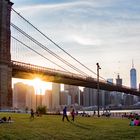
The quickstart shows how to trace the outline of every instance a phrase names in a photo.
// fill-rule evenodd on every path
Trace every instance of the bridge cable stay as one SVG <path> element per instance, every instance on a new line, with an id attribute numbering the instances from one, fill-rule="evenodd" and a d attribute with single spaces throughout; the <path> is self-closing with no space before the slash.
<path id="1" fill-rule="evenodd" d="M 65 61 L 64 59 L 60 57 L 56 54 L 54 53 L 46 47 L 36 40 L 22 30 L 12 23 L 11 22 L 11 26 L 17 30 L 25 36 L 36 44 L 43 49 L 48 52 L 52 55 L 58 59 L 62 62 L 64 63 L 78 72 L 85 76 L 89 76 L 88 75 L 77 68 L 69 63 L 70 62 Z"/>
<path id="2" fill-rule="evenodd" d="M 64 63 L 75 70 L 79 73 L 81 73 L 83 76 L 88 77 L 90 77 L 88 75 L 79 69 L 72 65 L 68 62 L 56 54 L 54 53 L 45 46 L 43 45 L 32 37 L 30 36 L 28 36 L 30 35 L 26 33 L 22 30 L 12 23 L 11 22 L 11 26 L 23 34 L 29 39 L 31 40 L 46 51 L 50 53 L 52 55 L 58 59 L 62 62 Z"/>
<path id="3" fill-rule="evenodd" d="M 11 36 L 12 38 L 18 42 L 32 51 L 44 58 L 52 63 L 53 63 L 64 70 L 70 73 L 71 73 L 71 72 L 64 68 L 59 65 L 46 57 L 41 54 L 27 45 L 15 37 L 13 36 Z"/>
<path id="4" fill-rule="evenodd" d="M 13 11 L 24 20 L 29 24 L 35 29 L 42 35 L 57 47 L 65 53 L 70 57 L 81 65 L 92 73 L 96 75 L 98 74 L 83 64 L 78 60 L 66 51 L 51 39 L 46 35 L 42 32 L 30 22 L 26 19 L 20 14 L 15 10 L 12 8 Z M 100 78 L 106 81 L 108 81 L 106 79 L 100 76 L 99 75 Z"/>
<path id="5" fill-rule="evenodd" d="M 54 62 L 46 57 L 35 50 L 24 43 L 15 37 L 13 36 L 10 37 L 15 40 L 21 44 L 26 47 L 40 56 L 44 58 L 52 63 L 56 65 L 67 72 L 72 74 L 74 73 L 72 73 L 66 69 Z"/>
<path id="6" fill-rule="evenodd" d="M 33 38 L 22 30 L 12 23 L 11 22 L 11 26 L 17 30 L 25 36 L 36 44 L 43 49 L 48 52 L 52 55 L 58 59 L 62 62 L 64 63 L 78 72 L 87 77 L 88 75 L 77 68 L 69 63 L 70 62 L 65 61 L 64 59 L 60 57 L 49 49 Z"/>
<path id="7" fill-rule="evenodd" d="M 11 50 L 11 60 L 17 60 L 21 62 L 23 61 L 21 60 L 26 60 L 27 59 L 27 55 L 22 55 L 18 52 L 25 52 L 26 50 L 25 49 L 27 48 L 23 47 L 20 47 L 19 42 L 15 41 L 14 42 L 12 38 L 11 41 L 12 45 Z M 22 42 L 25 42 L 24 39 L 25 38 L 22 38 Z M 13 35 L 12 33 L 11 37 Z"/>
<path id="8" fill-rule="evenodd" d="M 14 39 L 14 42 L 12 38 L 11 41 L 11 46 L 12 44 L 11 51 L 11 60 L 17 60 L 21 62 L 25 62 L 23 61 L 24 59 L 26 63 L 26 59 L 30 58 L 28 57 L 26 56 L 28 55 L 22 55 L 18 52 L 24 53 L 23 52 L 27 51 L 25 49 L 27 48 L 23 47 L 20 47 L 19 42 L 15 41 Z M 13 29 L 12 27 L 11 31 L 12 29 L 11 33 L 12 32 L 11 36 L 14 35 L 13 32 L 14 34 Z M 25 39 L 23 38 L 20 39 L 22 42 L 25 42 Z M 14 36 L 17 36 L 19 38 L 19 37 L 18 33 L 17 35 Z M 29 52 L 30 51 L 26 52 L 29 53 Z"/>

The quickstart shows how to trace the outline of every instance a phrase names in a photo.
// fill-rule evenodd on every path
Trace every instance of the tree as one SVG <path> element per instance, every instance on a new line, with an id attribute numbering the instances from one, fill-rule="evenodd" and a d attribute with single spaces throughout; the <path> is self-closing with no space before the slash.
<path id="1" fill-rule="evenodd" d="M 47 107 L 45 106 L 38 106 L 37 108 L 37 112 L 40 114 L 46 114 L 47 110 Z"/>

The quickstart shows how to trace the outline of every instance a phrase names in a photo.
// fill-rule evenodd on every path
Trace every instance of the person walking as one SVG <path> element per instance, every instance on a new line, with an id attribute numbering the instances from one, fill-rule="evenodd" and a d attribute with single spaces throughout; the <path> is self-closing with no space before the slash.
<path id="1" fill-rule="evenodd" d="M 71 112 L 72 120 L 73 122 L 75 117 L 75 112 L 73 108 Z"/>
<path id="2" fill-rule="evenodd" d="M 32 108 L 31 110 L 31 114 L 30 119 L 32 119 L 33 118 L 34 120 L 34 112 Z"/>
<path id="3" fill-rule="evenodd" d="M 67 107 L 65 106 L 63 110 L 63 116 L 62 120 L 63 122 L 66 117 L 67 121 L 69 121 L 67 114 Z"/>

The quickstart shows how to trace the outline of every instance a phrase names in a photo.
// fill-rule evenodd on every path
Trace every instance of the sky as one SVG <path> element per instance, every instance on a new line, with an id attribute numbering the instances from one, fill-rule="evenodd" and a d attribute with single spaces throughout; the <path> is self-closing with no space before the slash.
<path id="1" fill-rule="evenodd" d="M 28 20 L 45 34 L 58 44 L 65 50 L 78 60 L 91 69 L 95 72 L 97 71 L 96 63 L 98 62 L 101 68 L 100 75 L 106 79 L 109 78 L 114 78 L 114 83 L 118 73 L 123 80 L 123 85 L 130 86 L 130 70 L 132 67 L 132 59 L 134 62 L 134 66 L 137 71 L 137 83 L 140 83 L 140 0 L 10 0 L 14 3 L 13 8 Z M 55 48 L 54 49 L 55 52 L 63 56 L 60 51 Z M 89 73 L 90 76 L 96 77 L 96 75 Z M 71 62 L 66 56 L 65 59 Z M 50 44 L 51 48 L 53 51 L 53 48 Z"/>

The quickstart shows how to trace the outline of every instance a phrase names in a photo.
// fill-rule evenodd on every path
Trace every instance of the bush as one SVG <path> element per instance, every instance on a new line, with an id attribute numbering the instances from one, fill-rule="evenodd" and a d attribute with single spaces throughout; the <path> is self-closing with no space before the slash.
<path id="1" fill-rule="evenodd" d="M 40 114 L 46 114 L 47 110 L 47 107 L 45 106 L 38 106 L 37 108 L 37 112 Z"/>

